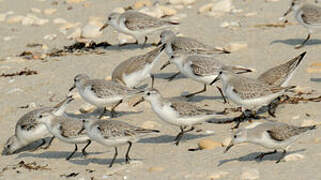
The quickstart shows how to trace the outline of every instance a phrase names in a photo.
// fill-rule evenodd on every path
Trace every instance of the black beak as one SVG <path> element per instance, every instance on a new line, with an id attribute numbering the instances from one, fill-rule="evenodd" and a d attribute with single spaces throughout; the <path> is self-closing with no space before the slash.
<path id="1" fill-rule="evenodd" d="M 82 128 L 77 134 L 79 135 L 85 130 L 84 121 L 83 119 L 83 124 Z"/>
<path id="2" fill-rule="evenodd" d="M 101 31 L 107 27 L 108 27 L 108 23 L 106 23 L 98 30 Z"/>
<path id="3" fill-rule="evenodd" d="M 69 89 L 69 93 L 70 92 L 74 89 L 76 88 L 75 84 Z"/>
<path id="4" fill-rule="evenodd" d="M 167 67 L 170 63 L 170 61 L 167 61 L 166 63 L 161 66 L 160 70 L 162 70 Z"/>
<path id="5" fill-rule="evenodd" d="M 158 46 L 162 45 L 161 39 L 156 45 Z M 164 45 L 165 45 L 165 44 L 164 43 Z"/>
<path id="6" fill-rule="evenodd" d="M 285 17 L 293 10 L 292 7 L 294 6 L 291 5 L 288 10 L 284 13 L 283 17 Z"/>
<path id="7" fill-rule="evenodd" d="M 217 77 L 209 84 L 212 85 L 217 81 L 218 81 L 220 77 L 223 72 L 221 71 Z"/>
<path id="8" fill-rule="evenodd" d="M 235 145 L 231 142 L 227 147 L 224 152 L 225 153 L 232 147 Z"/>
<path id="9" fill-rule="evenodd" d="M 139 104 L 144 101 L 144 97 L 141 98 L 141 99 L 134 104 L 133 103 L 133 107 L 137 106 Z"/>

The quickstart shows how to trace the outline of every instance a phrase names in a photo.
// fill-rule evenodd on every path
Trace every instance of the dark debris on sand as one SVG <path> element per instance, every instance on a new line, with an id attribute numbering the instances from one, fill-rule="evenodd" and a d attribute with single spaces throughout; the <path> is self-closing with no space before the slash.
<path id="1" fill-rule="evenodd" d="M 39 73 L 36 71 L 25 68 L 24 69 L 18 72 L 12 73 L 2 73 L 0 76 L 1 77 L 10 77 L 17 76 L 21 76 L 26 75 L 24 76 L 35 75 Z"/>

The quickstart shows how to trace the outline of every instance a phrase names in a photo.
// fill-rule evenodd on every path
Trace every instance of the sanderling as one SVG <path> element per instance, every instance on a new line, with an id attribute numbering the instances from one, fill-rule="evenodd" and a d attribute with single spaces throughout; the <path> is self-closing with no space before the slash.
<path id="1" fill-rule="evenodd" d="M 275 162 L 278 163 L 284 158 L 287 151 L 290 145 L 295 142 L 298 138 L 308 131 L 316 128 L 316 126 L 312 126 L 300 127 L 278 122 L 255 122 L 248 126 L 240 129 L 235 133 L 231 142 L 227 147 L 225 151 L 226 153 L 233 145 L 241 143 L 248 143 L 257 144 L 269 149 L 275 149 L 272 152 L 262 153 L 255 158 L 261 160 L 266 155 L 275 153 L 279 150 L 283 150 L 282 156 Z"/>
<path id="2" fill-rule="evenodd" d="M 310 38 L 313 31 L 318 30 L 318 32 L 321 28 L 320 24 L 321 22 L 321 7 L 312 4 L 308 4 L 304 2 L 306 0 L 292 0 L 290 7 L 287 12 L 283 15 L 282 19 L 283 19 L 292 11 L 294 11 L 294 15 L 297 21 L 307 29 L 308 29 L 308 34 L 306 38 L 301 44 L 296 46 L 295 48 L 297 49 L 303 47 L 305 44 Z"/>
<path id="3" fill-rule="evenodd" d="M 156 31 L 165 30 L 163 29 L 169 28 L 173 25 L 177 25 L 180 23 L 166 20 L 161 20 L 157 18 L 135 11 L 127 11 L 121 14 L 119 13 L 112 13 L 108 16 L 108 20 L 100 29 L 100 31 L 107 27 L 109 25 L 116 29 L 118 31 L 132 36 L 136 39 L 136 43 L 138 43 L 138 40 L 142 39 L 144 36 L 144 43 L 142 44 L 146 44 L 147 40 L 148 40 L 147 35 L 152 33 Z"/>
<path id="4" fill-rule="evenodd" d="M 199 55 L 191 55 L 175 54 L 170 57 L 170 62 L 175 64 L 181 73 L 190 78 L 196 81 L 200 82 L 204 84 L 204 86 L 203 90 L 186 95 L 185 97 L 190 97 L 195 95 L 206 91 L 206 86 L 209 84 L 218 76 L 219 72 L 224 70 L 226 71 L 230 71 L 237 74 L 251 72 L 254 70 L 240 66 L 234 65 L 225 65 L 218 60 L 216 58 L 207 56 Z M 224 96 L 220 88 L 218 87 L 217 87 L 223 98 Z M 225 102 L 227 101 L 224 98 Z"/>
<path id="5" fill-rule="evenodd" d="M 128 59 L 122 62 L 113 70 L 112 75 L 112 80 L 122 84 L 130 88 L 133 88 L 147 78 L 150 77 L 152 78 L 152 86 L 151 84 L 152 88 L 154 84 L 154 77 L 151 73 L 152 69 L 155 64 L 159 59 L 162 52 L 165 46 L 160 46 L 162 47 L 158 47 L 151 51 L 143 55 L 135 56 Z"/>
<path id="6" fill-rule="evenodd" d="M 224 49 L 219 49 L 202 43 L 196 40 L 191 38 L 185 37 L 176 36 L 176 34 L 172 31 L 168 30 L 164 30 L 160 35 L 160 39 L 159 46 L 160 44 L 164 44 L 166 45 L 165 52 L 168 56 L 169 57 L 176 54 L 176 53 L 185 54 L 196 55 L 194 54 L 205 55 L 209 55 L 211 56 L 217 54 L 221 54 L 225 53 L 226 54 L 230 53 L 230 52 Z M 168 62 L 162 66 L 161 70 L 165 68 L 166 66 L 170 64 L 170 62 Z"/>
<path id="7" fill-rule="evenodd" d="M 27 113 L 20 118 L 16 124 L 15 130 L 15 134 L 8 139 L 4 147 L 2 154 L 4 155 L 8 155 L 16 153 L 21 149 L 36 141 L 41 140 L 41 144 L 32 151 L 36 150 L 40 148 L 45 149 L 49 148 L 54 138 L 48 131 L 45 125 L 41 124 L 37 119 L 38 115 L 45 112 L 50 112 L 55 108 L 49 107 L 45 107 L 36 109 Z M 65 108 L 66 108 L 66 104 L 70 102 L 69 97 L 54 107 L 58 110 L 55 113 L 56 116 L 63 116 Z M 44 139 L 47 137 L 52 137 L 48 142 Z"/>
<path id="8" fill-rule="evenodd" d="M 69 117 L 57 116 L 53 113 L 55 110 L 54 111 L 41 113 L 38 115 L 37 120 L 45 125 L 50 133 L 60 140 L 66 143 L 72 144 L 76 145 L 74 150 L 70 155 L 66 157 L 66 160 L 69 160 L 74 154 L 78 149 L 77 144 L 82 144 L 87 143 L 82 150 L 82 155 L 87 156 L 86 148 L 90 145 L 91 142 L 86 132 L 79 133 L 82 129 L 83 125 L 81 120 Z"/>
<path id="9" fill-rule="evenodd" d="M 95 106 L 104 108 L 104 110 L 99 117 L 100 118 L 105 114 L 107 105 L 115 104 L 111 109 L 111 116 L 114 116 L 115 110 L 116 107 L 123 102 L 124 99 L 133 96 L 143 91 L 136 89 L 132 89 L 110 80 L 96 79 L 90 79 L 88 75 L 84 74 L 77 74 L 74 79 L 74 85 L 68 90 L 71 91 L 76 87 L 81 97 L 86 101 Z"/>
<path id="10" fill-rule="evenodd" d="M 146 90 L 141 100 L 134 104 L 135 106 L 146 99 L 151 105 L 152 109 L 156 114 L 159 118 L 172 125 L 179 126 L 181 131 L 179 132 L 175 139 L 176 143 L 174 144 L 178 145 L 180 141 L 184 134 L 184 133 L 189 132 L 194 130 L 194 125 L 198 124 L 207 120 L 208 120 L 222 116 L 214 111 L 202 108 L 191 103 L 183 101 L 173 100 L 171 101 L 162 97 L 158 90 L 154 89 Z M 186 128 L 191 127 L 188 129 Z"/>
<path id="11" fill-rule="evenodd" d="M 226 71 L 221 71 L 217 77 L 209 84 L 212 84 L 221 78 L 223 85 L 223 91 L 225 96 L 236 104 L 241 106 L 243 112 L 241 116 L 235 119 L 237 122 L 236 129 L 238 127 L 241 121 L 248 117 L 246 112 L 249 111 L 251 112 L 251 117 L 256 118 L 256 112 L 257 108 L 268 105 L 275 99 L 289 90 L 294 88 L 296 86 L 285 87 L 275 86 L 271 86 L 259 80 L 245 77 Z M 271 116 L 275 116 L 274 115 L 271 110 L 270 105 L 268 111 Z"/>
<path id="12" fill-rule="evenodd" d="M 158 133 L 158 130 L 146 129 L 134 126 L 124 122 L 116 120 L 112 120 L 85 119 L 83 122 L 83 127 L 79 134 L 85 129 L 91 140 L 95 141 L 105 146 L 114 147 L 115 152 L 112 160 L 108 167 L 112 167 L 112 166 L 118 154 L 117 147 L 122 145 L 129 144 L 125 158 L 127 164 L 130 160 L 129 154 L 132 144 L 137 141 L 142 137 L 154 133 Z"/>
<path id="13" fill-rule="evenodd" d="M 297 68 L 303 59 L 306 53 L 305 51 L 298 56 L 292 59 L 287 62 L 274 67 L 269 69 L 260 75 L 257 79 L 272 86 L 278 86 L 285 87 L 288 85 L 289 81 L 292 77 L 295 72 L 296 72 Z"/>

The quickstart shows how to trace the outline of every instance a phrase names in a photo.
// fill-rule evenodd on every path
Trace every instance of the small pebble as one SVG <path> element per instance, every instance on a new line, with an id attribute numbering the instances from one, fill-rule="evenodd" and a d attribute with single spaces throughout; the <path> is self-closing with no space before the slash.
<path id="1" fill-rule="evenodd" d="M 49 8 L 44 10 L 44 14 L 48 15 L 52 15 L 52 14 L 56 13 L 57 9 L 53 8 Z"/>
<path id="2" fill-rule="evenodd" d="M 222 147 L 222 144 L 218 142 L 213 141 L 209 139 L 205 139 L 201 140 L 198 144 L 199 148 L 202 150 L 207 149 L 205 150 L 209 150 L 214 149 L 218 147 Z"/>
<path id="3" fill-rule="evenodd" d="M 220 172 L 213 173 L 213 174 L 209 176 L 210 180 L 216 180 L 221 179 L 226 177 L 229 173 L 225 171 L 218 171 Z"/>
<path id="4" fill-rule="evenodd" d="M 248 47 L 247 43 L 243 42 L 231 42 L 233 43 L 229 43 L 229 45 L 225 47 L 225 49 L 231 52 L 234 52 L 239 50 L 248 48 Z"/>
<path id="5" fill-rule="evenodd" d="M 47 34 L 49 35 L 45 35 L 44 38 L 46 40 L 52 40 L 56 39 L 57 35 L 55 34 Z"/>
<path id="6" fill-rule="evenodd" d="M 151 167 L 147 170 L 150 172 L 160 172 L 164 171 L 164 168 L 163 167 L 159 167 L 155 166 L 156 167 Z"/>
<path id="7" fill-rule="evenodd" d="M 256 169 L 247 168 L 243 168 L 243 171 L 241 175 L 241 179 L 244 180 L 254 180 L 259 179 L 259 171 Z"/>
<path id="8" fill-rule="evenodd" d="M 297 153 L 293 154 L 290 154 L 285 156 L 281 161 L 286 161 L 284 162 L 293 161 L 297 161 L 303 159 L 304 159 L 304 155 Z"/>

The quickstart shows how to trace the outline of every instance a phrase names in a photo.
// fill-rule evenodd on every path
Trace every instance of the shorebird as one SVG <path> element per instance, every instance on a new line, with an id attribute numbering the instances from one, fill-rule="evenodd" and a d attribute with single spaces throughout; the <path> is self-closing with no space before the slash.
<path id="1" fill-rule="evenodd" d="M 2 154 L 5 155 L 9 155 L 14 154 L 19 152 L 19 150 L 23 148 L 36 141 L 41 140 L 41 144 L 40 144 L 32 150 L 34 151 L 40 148 L 44 149 L 48 149 L 54 139 L 54 136 L 51 136 L 45 125 L 44 125 L 37 120 L 38 115 L 45 112 L 50 112 L 56 109 L 55 114 L 57 116 L 64 116 L 64 111 L 67 105 L 71 101 L 70 97 L 67 98 L 59 103 L 54 107 L 45 107 L 36 109 L 29 112 L 23 115 L 17 122 L 15 128 L 15 134 L 8 139 L 4 147 Z M 48 137 L 51 137 L 48 142 L 44 139 Z"/>
<path id="2" fill-rule="evenodd" d="M 265 155 L 277 153 L 277 150 L 283 150 L 282 156 L 275 162 L 278 163 L 284 158 L 288 150 L 289 146 L 293 143 L 300 137 L 308 131 L 316 128 L 316 125 L 312 126 L 300 127 L 278 122 L 255 122 L 250 125 L 244 128 L 239 129 L 234 135 L 232 141 L 227 147 L 225 151 L 226 152 L 233 146 L 240 143 L 250 143 L 260 145 L 266 148 L 270 149 L 274 149 L 274 151 L 262 153 L 255 158 L 262 160 Z"/>
<path id="3" fill-rule="evenodd" d="M 118 150 L 117 147 L 122 145 L 129 144 L 125 157 L 125 163 L 129 163 L 130 159 L 129 154 L 133 143 L 137 141 L 141 138 L 147 135 L 155 133 L 159 133 L 159 131 L 157 130 L 140 128 L 121 121 L 108 119 L 110 120 L 85 119 L 83 119 L 83 126 L 82 130 L 78 133 L 82 133 L 83 130 L 87 130 L 86 131 L 91 140 L 95 141 L 102 145 L 109 147 L 114 147 L 115 152 L 112 160 L 109 166 L 111 168 L 118 154 Z"/>
<path id="4" fill-rule="evenodd" d="M 181 73 L 195 81 L 200 82 L 204 84 L 204 88 L 200 91 L 189 94 L 184 97 L 190 97 L 200 93 L 202 93 L 206 91 L 206 86 L 212 82 L 218 75 L 220 71 L 229 71 L 238 74 L 250 72 L 254 71 L 252 69 L 237 65 L 226 65 L 222 63 L 217 59 L 216 58 L 202 55 L 175 54 L 177 55 L 172 55 L 170 58 L 170 62 L 175 64 Z M 217 88 L 226 102 L 226 101 L 221 89 L 218 86 Z"/>
<path id="5" fill-rule="evenodd" d="M 149 90 L 145 91 L 143 98 L 134 104 L 134 107 L 145 100 L 151 104 L 152 109 L 160 119 L 171 125 L 177 126 L 180 128 L 180 132 L 178 134 L 175 139 L 175 144 L 178 145 L 184 134 L 194 130 L 194 125 L 198 124 L 207 120 L 214 119 L 218 117 L 223 116 L 222 115 L 212 110 L 204 109 L 191 103 L 183 101 L 173 100 L 169 100 L 162 97 L 158 90 L 154 89 Z"/>
<path id="6" fill-rule="evenodd" d="M 88 75 L 84 74 L 77 74 L 74 79 L 74 85 L 68 90 L 71 91 L 76 87 L 80 95 L 84 100 L 97 107 L 103 107 L 104 110 L 99 117 L 100 118 L 105 114 L 107 105 L 115 104 L 111 109 L 111 116 L 113 117 L 115 113 L 115 109 L 118 105 L 122 103 L 124 99 L 128 98 L 142 92 L 141 90 L 129 88 L 118 83 L 110 80 L 98 79 L 90 79 Z"/>
<path id="7" fill-rule="evenodd" d="M 57 116 L 54 113 L 55 111 L 51 112 L 44 112 L 39 114 L 37 118 L 37 121 L 44 124 L 47 128 L 47 129 L 53 136 L 57 138 L 63 142 L 76 145 L 74 150 L 71 154 L 66 157 L 66 160 L 70 160 L 71 158 L 78 149 L 77 143 L 78 144 L 82 144 L 87 143 L 82 150 L 82 155 L 87 156 L 86 148 L 91 144 L 91 141 L 88 136 L 86 132 L 79 133 L 82 129 L 83 125 L 81 120 L 69 117 Z"/>
<path id="8" fill-rule="evenodd" d="M 213 56 L 219 54 L 229 54 L 230 52 L 224 49 L 221 49 L 213 47 L 209 45 L 204 44 L 200 42 L 195 39 L 184 37 L 176 36 L 176 34 L 172 31 L 168 30 L 164 30 L 160 35 L 160 39 L 159 45 L 164 44 L 166 45 L 165 51 L 169 58 L 174 55 L 177 54 L 201 55 Z M 169 60 L 168 62 L 161 66 L 161 70 L 165 68 L 166 66 L 170 64 Z"/>
<path id="9" fill-rule="evenodd" d="M 131 36 L 135 38 L 136 40 L 136 44 L 138 44 L 138 40 L 142 39 L 144 36 L 144 40 L 143 45 L 145 45 L 148 39 L 147 35 L 161 30 L 167 29 L 174 25 L 178 25 L 180 23 L 166 20 L 162 20 L 142 13 L 135 11 L 130 10 L 123 13 L 122 14 L 118 13 L 111 13 L 108 17 L 108 18 L 107 22 L 100 28 L 100 32 L 101 31 L 109 25 L 111 26 L 118 31 Z"/>
<path id="10" fill-rule="evenodd" d="M 284 14 L 281 19 L 284 19 L 290 12 L 294 11 L 294 16 L 298 22 L 308 30 L 308 34 L 306 38 L 301 44 L 296 46 L 295 48 L 297 49 L 302 48 L 305 44 L 310 38 L 312 33 L 315 31 L 320 31 L 321 29 L 321 7 L 317 6 L 317 5 L 305 3 L 305 0 L 292 0 L 289 9 Z"/>
<path id="11" fill-rule="evenodd" d="M 234 119 L 237 123 L 236 128 L 239 126 L 240 122 L 249 117 L 255 118 L 259 118 L 259 116 L 256 116 L 256 111 L 259 107 L 270 105 L 271 102 L 279 96 L 284 94 L 291 89 L 295 88 L 295 86 L 284 87 L 276 86 L 271 86 L 259 80 L 245 77 L 226 71 L 221 71 L 217 77 L 212 81 L 211 85 L 217 81 L 217 80 L 221 79 L 223 84 L 223 91 L 225 96 L 229 99 L 236 104 L 241 106 L 243 112 L 241 116 Z M 271 116 L 276 117 L 271 110 L 271 107 L 269 107 L 268 111 Z M 247 115 L 247 111 L 251 111 L 251 115 Z"/>
<path id="12" fill-rule="evenodd" d="M 122 62 L 117 66 L 114 69 L 112 73 L 112 80 L 116 82 L 120 83 L 130 88 L 134 88 L 147 78 L 150 77 L 152 78 L 152 86 L 151 84 L 152 88 L 154 84 L 154 75 L 151 74 L 152 69 L 159 59 L 163 51 L 165 46 L 160 46 L 147 53 L 146 54 L 132 57 Z"/>

